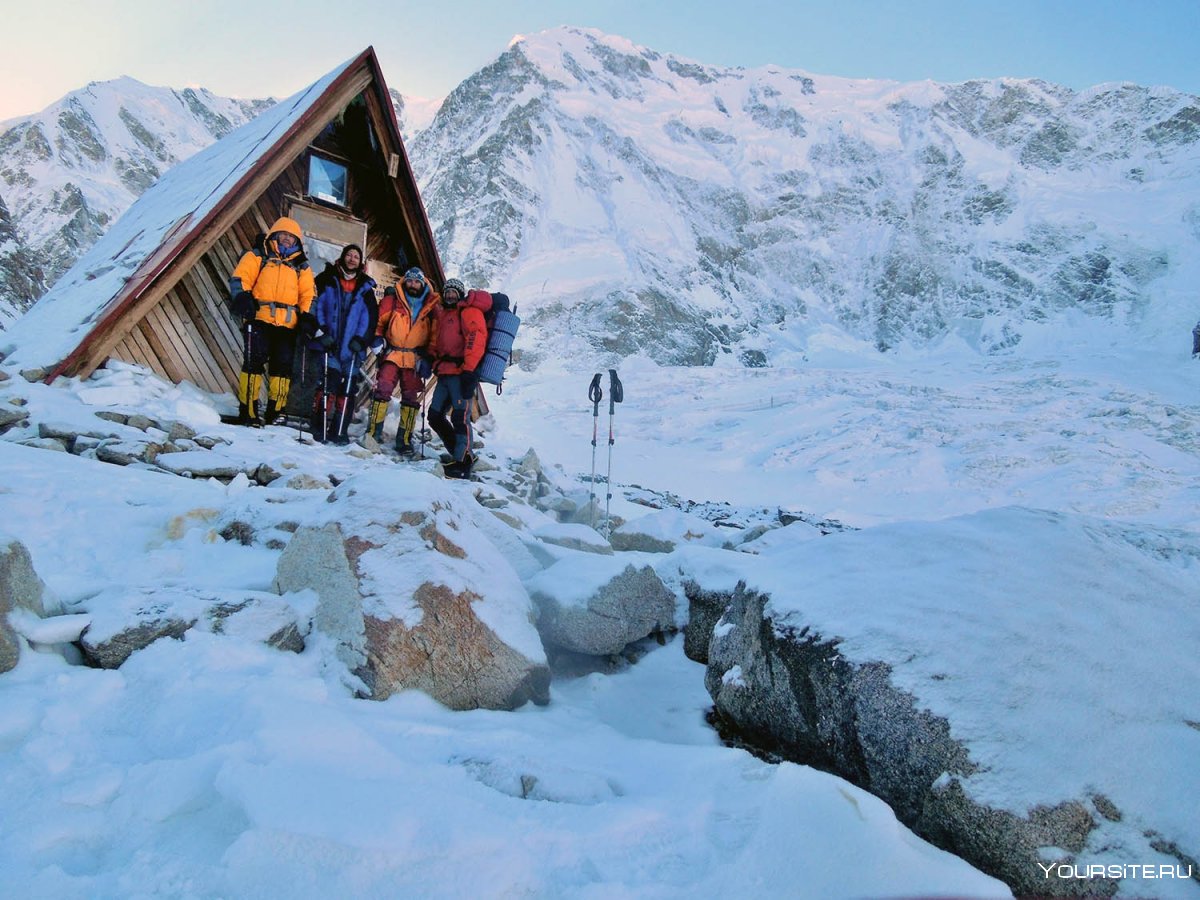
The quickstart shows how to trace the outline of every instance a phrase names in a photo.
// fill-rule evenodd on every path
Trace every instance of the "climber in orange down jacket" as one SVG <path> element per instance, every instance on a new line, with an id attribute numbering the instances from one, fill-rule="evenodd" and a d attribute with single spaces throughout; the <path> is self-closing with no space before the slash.
<path id="1" fill-rule="evenodd" d="M 245 252 L 231 276 L 229 285 L 233 311 L 242 319 L 243 363 L 238 385 L 239 423 L 257 425 L 272 424 L 282 420 L 288 398 L 298 328 L 310 337 L 316 332 L 316 322 L 310 311 L 315 293 L 315 281 L 301 245 L 302 231 L 293 218 L 279 217 L 261 244 Z M 264 376 L 267 380 L 267 404 L 264 418 L 259 417 L 259 396 Z"/>

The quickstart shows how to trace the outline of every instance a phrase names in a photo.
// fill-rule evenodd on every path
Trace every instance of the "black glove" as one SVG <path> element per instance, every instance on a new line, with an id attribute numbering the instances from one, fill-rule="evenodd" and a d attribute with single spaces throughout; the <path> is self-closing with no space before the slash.
<path id="1" fill-rule="evenodd" d="M 463 398 L 469 398 L 473 396 L 480 380 L 476 371 L 463 371 L 459 377 L 459 382 Z"/>
<path id="2" fill-rule="evenodd" d="M 336 343 L 334 336 L 329 333 L 324 333 L 319 340 L 322 349 L 327 352 L 331 352 L 335 349 Z"/>
<path id="3" fill-rule="evenodd" d="M 304 337 L 310 340 L 314 337 L 318 329 L 318 322 L 315 316 L 309 313 L 301 313 L 299 319 L 299 327 Z"/>
<path id="4" fill-rule="evenodd" d="M 234 296 L 232 303 L 233 312 L 239 317 L 243 319 L 249 319 L 253 318 L 256 307 L 256 302 L 252 293 L 244 290 Z"/>
<path id="5" fill-rule="evenodd" d="M 355 334 L 348 342 L 347 346 L 350 352 L 356 355 L 362 353 L 365 348 L 364 340 L 359 336 Z"/>

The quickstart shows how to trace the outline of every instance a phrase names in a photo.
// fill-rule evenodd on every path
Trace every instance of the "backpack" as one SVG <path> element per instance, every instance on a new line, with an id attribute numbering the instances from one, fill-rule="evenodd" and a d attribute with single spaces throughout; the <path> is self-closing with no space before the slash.
<path id="1" fill-rule="evenodd" d="M 493 292 L 491 308 L 483 314 L 487 332 L 487 340 L 485 353 L 476 371 L 480 382 L 496 385 L 498 395 L 502 393 L 502 384 L 505 370 L 511 359 L 514 340 L 521 321 L 516 314 L 515 303 L 510 310 L 510 301 L 507 295 Z"/>

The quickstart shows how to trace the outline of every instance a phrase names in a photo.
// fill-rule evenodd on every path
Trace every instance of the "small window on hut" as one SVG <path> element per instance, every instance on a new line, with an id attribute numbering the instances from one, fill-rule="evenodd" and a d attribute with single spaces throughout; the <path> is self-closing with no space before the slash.
<path id="1" fill-rule="evenodd" d="M 347 167 L 334 161 L 314 153 L 310 155 L 308 193 L 311 198 L 347 207 Z"/>

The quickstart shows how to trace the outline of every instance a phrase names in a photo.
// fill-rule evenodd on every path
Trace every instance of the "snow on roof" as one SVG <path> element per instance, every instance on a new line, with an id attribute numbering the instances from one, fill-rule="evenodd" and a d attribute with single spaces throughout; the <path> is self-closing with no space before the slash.
<path id="1" fill-rule="evenodd" d="M 23 369 L 52 367 L 77 349 L 99 321 L 123 298 L 129 280 L 140 271 L 148 273 L 180 244 L 169 239 L 187 235 L 287 133 L 326 91 L 358 58 L 353 58 L 213 144 L 170 169 L 136 201 L 118 221 L 28 311 L 2 334 L 0 348 L 9 362 Z"/>

